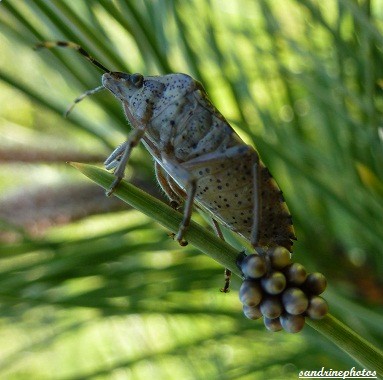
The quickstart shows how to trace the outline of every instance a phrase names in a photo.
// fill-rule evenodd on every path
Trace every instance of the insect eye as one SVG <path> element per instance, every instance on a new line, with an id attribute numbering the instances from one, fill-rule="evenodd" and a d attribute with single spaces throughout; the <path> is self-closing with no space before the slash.
<path id="1" fill-rule="evenodd" d="M 134 86 L 138 88 L 142 87 L 143 83 L 143 75 L 139 74 L 140 73 L 135 73 L 130 76 L 130 81 Z"/>

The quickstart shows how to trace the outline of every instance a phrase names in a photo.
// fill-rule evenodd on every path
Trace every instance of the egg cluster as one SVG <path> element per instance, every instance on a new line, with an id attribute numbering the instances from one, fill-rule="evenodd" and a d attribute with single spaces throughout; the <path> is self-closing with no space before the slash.
<path id="1" fill-rule="evenodd" d="M 290 252 L 283 247 L 275 247 L 265 251 L 245 256 L 239 260 L 238 264 L 245 278 L 239 292 L 239 298 L 243 305 L 243 311 L 246 317 L 254 320 L 263 317 L 266 328 L 271 331 L 279 331 L 283 329 L 288 332 L 293 333 L 299 332 L 304 326 L 306 317 L 313 319 L 321 319 L 328 313 L 328 303 L 319 295 L 325 290 L 327 283 L 325 276 L 320 273 L 308 273 L 302 264 L 292 263 Z"/>

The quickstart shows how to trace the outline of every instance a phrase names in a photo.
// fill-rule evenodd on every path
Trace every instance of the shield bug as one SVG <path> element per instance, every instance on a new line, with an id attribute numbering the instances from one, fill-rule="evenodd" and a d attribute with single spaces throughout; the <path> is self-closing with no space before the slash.
<path id="1" fill-rule="evenodd" d="M 253 247 L 282 245 L 291 251 L 292 241 L 295 237 L 291 216 L 284 200 L 280 189 L 254 148 L 245 144 L 211 102 L 201 84 L 188 75 L 180 73 L 169 74 L 160 76 L 143 76 L 142 74 L 111 71 L 94 59 L 80 46 L 71 42 L 42 42 L 37 47 L 53 48 L 57 46 L 75 49 L 93 64 L 105 72 L 102 76 L 102 86 L 85 93 L 75 100 L 74 105 L 85 97 L 103 89 L 108 89 L 121 103 L 132 129 L 126 141 L 114 150 L 104 163 L 107 170 L 114 170 L 115 178 L 106 195 L 111 195 L 124 176 L 124 170 L 133 149 L 141 140 L 154 159 L 156 175 L 158 182 L 174 206 L 184 204 L 183 219 L 175 238 L 181 243 L 191 218 L 194 204 L 211 215 L 217 232 L 221 236 L 218 223 L 222 224 L 249 241 Z M 224 292 L 228 288 L 229 276 L 227 276 Z"/>

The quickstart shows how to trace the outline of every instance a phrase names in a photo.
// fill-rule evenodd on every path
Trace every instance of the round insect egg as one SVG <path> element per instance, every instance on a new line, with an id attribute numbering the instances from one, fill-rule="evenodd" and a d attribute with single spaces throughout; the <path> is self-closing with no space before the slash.
<path id="1" fill-rule="evenodd" d="M 279 272 L 280 271 L 276 271 L 262 278 L 261 281 L 262 288 L 268 293 L 272 295 L 280 294 L 285 288 L 286 286 L 286 278 L 283 273 Z"/>
<path id="2" fill-rule="evenodd" d="M 280 316 L 283 310 L 283 307 L 279 297 L 277 296 L 269 296 L 265 298 L 261 302 L 260 306 L 260 310 L 264 316 L 270 319 L 274 319 Z"/>
<path id="3" fill-rule="evenodd" d="M 305 319 L 303 315 L 292 315 L 288 313 L 285 313 L 279 317 L 281 325 L 286 332 L 292 333 L 296 333 L 302 330 L 305 324 Z"/>
<path id="4" fill-rule="evenodd" d="M 291 263 L 291 253 L 285 248 L 281 246 L 279 246 L 272 249 L 267 252 L 269 258 L 272 266 L 275 269 L 281 269 L 285 267 Z"/>
<path id="5" fill-rule="evenodd" d="M 288 282 L 289 283 L 295 285 L 300 285 L 304 283 L 307 277 L 307 272 L 305 268 L 302 264 L 296 263 L 292 263 L 292 264 L 288 266 L 284 269 L 284 273 Z"/>
<path id="6" fill-rule="evenodd" d="M 256 306 L 260 303 L 262 296 L 262 291 L 260 286 L 258 282 L 250 280 L 245 280 L 242 284 L 239 291 L 239 298 L 241 302 L 242 303 L 247 306 Z"/>
<path id="7" fill-rule="evenodd" d="M 285 309 L 289 314 L 296 315 L 301 314 L 307 309 L 308 305 L 308 299 L 306 295 L 302 290 L 298 288 L 293 287 L 285 290 L 282 295 L 282 302 Z"/>
<path id="8" fill-rule="evenodd" d="M 262 313 L 260 310 L 259 305 L 257 306 L 252 306 L 244 305 L 243 308 L 243 312 L 245 316 L 249 319 L 254 320 L 258 319 L 262 317 Z"/>
<path id="9" fill-rule="evenodd" d="M 318 296 L 311 296 L 309 300 L 309 305 L 306 311 L 307 315 L 312 319 L 317 320 L 322 319 L 328 312 L 328 305 L 327 303 L 322 297 Z"/>
<path id="10" fill-rule="evenodd" d="M 327 286 L 327 282 L 326 278 L 323 274 L 318 272 L 313 272 L 315 273 L 310 273 L 307 277 L 307 278 L 303 285 L 304 289 L 308 291 L 311 294 L 315 295 L 319 295 L 324 292 Z"/>
<path id="11" fill-rule="evenodd" d="M 256 279 L 262 277 L 266 272 L 267 267 L 266 266 L 266 262 L 264 258 L 258 255 L 254 254 L 248 256 L 242 261 L 240 266 L 243 273 L 245 277 L 250 278 Z"/>
<path id="12" fill-rule="evenodd" d="M 264 324 L 266 328 L 270 331 L 274 332 L 281 331 L 283 328 L 280 321 L 280 318 L 271 319 L 266 317 L 264 317 Z"/>

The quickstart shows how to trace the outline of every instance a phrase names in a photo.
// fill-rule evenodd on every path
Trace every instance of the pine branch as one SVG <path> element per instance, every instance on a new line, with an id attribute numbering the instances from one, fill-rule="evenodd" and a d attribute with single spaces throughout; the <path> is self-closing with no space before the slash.
<path id="1" fill-rule="evenodd" d="M 323 319 L 318 321 L 314 321 L 307 319 L 307 323 L 313 328 L 335 344 L 358 362 L 365 368 L 376 372 L 377 376 L 383 376 L 383 353 L 355 332 L 329 314 Z M 173 233 L 177 232 L 182 219 L 182 214 L 174 210 L 162 202 L 130 184 L 126 182 L 122 182 L 116 190 L 114 194 L 122 200 L 155 220 Z M 241 276 L 240 270 L 236 267 L 237 250 L 201 226 L 192 221 L 188 230 L 185 235 L 185 239 L 191 244 L 201 251 L 205 253 L 224 267 L 229 269 L 236 275 Z M 97 167 L 85 164 L 75 163 L 70 164 L 76 168 L 89 178 L 104 188 L 108 189 L 114 178 L 113 174 L 107 172 Z"/>

